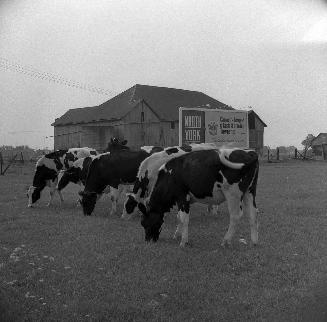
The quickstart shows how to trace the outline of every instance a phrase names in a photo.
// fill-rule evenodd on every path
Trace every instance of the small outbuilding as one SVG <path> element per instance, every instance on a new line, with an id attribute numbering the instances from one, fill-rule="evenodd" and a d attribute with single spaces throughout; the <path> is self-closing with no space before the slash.
<path id="1" fill-rule="evenodd" d="M 233 108 L 201 92 L 178 89 L 137 84 L 98 106 L 73 109 L 68 110 L 65 114 L 55 120 L 54 124 L 54 148 L 59 149 L 73 147 L 89 146 L 101 151 L 105 150 L 111 137 L 128 140 L 128 146 L 135 149 L 145 145 L 170 146 L 178 145 L 179 139 L 179 107 L 189 107 L 206 106 L 206 108 L 233 110 Z M 263 137 L 265 124 L 255 112 L 251 110 L 248 117 L 249 127 L 250 147 L 261 153 L 263 146 Z"/>
<path id="2" fill-rule="evenodd" d="M 314 158 L 320 160 L 326 160 L 327 158 L 327 133 L 319 133 L 318 136 L 313 139 L 311 143 L 311 147 L 313 152 Z"/>

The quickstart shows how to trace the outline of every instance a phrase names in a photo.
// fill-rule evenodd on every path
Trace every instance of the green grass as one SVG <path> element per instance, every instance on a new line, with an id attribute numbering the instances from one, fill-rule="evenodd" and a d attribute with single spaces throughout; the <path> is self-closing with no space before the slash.
<path id="1" fill-rule="evenodd" d="M 257 201 L 260 212 L 259 245 L 255 247 L 240 243 L 239 238 L 244 238 L 249 242 L 249 226 L 247 218 L 242 218 L 231 248 L 221 248 L 220 244 L 228 226 L 228 215 L 226 205 L 221 205 L 219 216 L 207 215 L 204 206 L 197 205 L 192 208 L 189 231 L 191 245 L 182 250 L 172 238 L 177 220 L 173 214 L 168 215 L 158 243 L 149 245 L 144 242 L 144 233 L 137 217 L 127 222 L 117 216 L 109 216 L 110 202 L 108 198 L 98 201 L 93 217 L 83 217 L 81 208 L 75 207 L 78 187 L 71 185 L 64 192 L 65 204 L 61 206 L 57 195 L 53 208 L 47 208 L 48 192 L 44 192 L 36 208 L 27 209 L 26 187 L 32 182 L 32 168 L 13 168 L 0 178 L 0 321 L 206 321 L 325 321 L 327 312 L 327 218 L 326 214 L 327 198 L 327 164 L 320 162 L 288 162 L 262 165 L 260 170 Z"/>

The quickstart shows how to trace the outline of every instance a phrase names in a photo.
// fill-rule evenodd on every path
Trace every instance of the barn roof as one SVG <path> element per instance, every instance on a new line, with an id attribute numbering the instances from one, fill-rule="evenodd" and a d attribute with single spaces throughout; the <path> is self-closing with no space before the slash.
<path id="1" fill-rule="evenodd" d="M 255 110 L 250 110 L 249 113 L 249 118 L 252 113 L 261 123 L 262 123 L 264 127 L 267 127 L 266 123 L 260 118 L 256 112 L 253 111 Z"/>
<path id="2" fill-rule="evenodd" d="M 98 106 L 72 109 L 69 110 L 52 124 L 53 126 L 73 124 L 88 123 L 93 122 L 118 120 L 125 116 L 129 111 L 141 101 L 144 101 L 156 113 L 160 120 L 169 121 L 174 121 L 178 120 L 178 107 L 193 107 L 210 104 L 210 108 L 229 109 L 234 109 L 229 106 L 201 92 L 180 89 L 143 85 L 137 84 Z"/>
<path id="3" fill-rule="evenodd" d="M 321 132 L 323 133 L 320 133 L 312 140 L 311 145 L 312 146 L 318 145 L 325 144 L 327 143 L 327 133 Z"/>

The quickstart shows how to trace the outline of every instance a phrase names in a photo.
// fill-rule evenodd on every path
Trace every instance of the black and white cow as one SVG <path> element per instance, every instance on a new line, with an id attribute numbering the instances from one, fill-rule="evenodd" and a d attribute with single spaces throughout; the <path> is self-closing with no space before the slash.
<path id="1" fill-rule="evenodd" d="M 207 143 L 202 144 L 195 144 L 183 146 L 178 146 L 165 148 L 163 151 L 153 154 L 144 160 L 141 164 L 139 168 L 137 176 L 133 189 L 132 193 L 128 193 L 126 200 L 123 207 L 123 211 L 122 218 L 126 218 L 132 214 L 137 207 L 139 203 L 145 205 L 146 199 L 150 194 L 157 179 L 158 173 L 161 166 L 170 160 L 185 154 L 194 151 L 207 150 L 218 149 L 214 144 Z M 208 206 L 210 210 L 217 206 L 213 205 Z"/>
<path id="2" fill-rule="evenodd" d="M 130 150 L 130 149 L 127 145 L 128 140 L 120 140 L 117 138 L 111 138 L 110 142 L 109 142 L 105 151 L 106 152 L 112 152 L 124 150 Z"/>
<path id="3" fill-rule="evenodd" d="M 158 241 L 165 212 L 169 212 L 173 205 L 177 204 L 179 222 L 174 237 L 181 235 L 181 241 L 180 246 L 184 247 L 188 240 L 188 229 L 190 206 L 193 202 L 211 203 L 213 202 L 219 204 L 223 201 L 227 201 L 230 218 L 229 228 L 224 237 L 222 245 L 230 244 L 236 228 L 237 223 L 243 212 L 249 215 L 251 231 L 251 239 L 254 245 L 258 243 L 258 232 L 257 211 L 255 201 L 256 189 L 259 167 L 258 156 L 254 151 L 238 149 L 219 149 L 215 150 L 195 151 L 170 160 L 160 168 L 157 179 L 146 206 L 139 203 L 139 207 L 143 214 L 141 223 L 144 228 L 146 241 Z"/>
<path id="4" fill-rule="evenodd" d="M 50 199 L 48 205 L 49 207 L 52 202 L 58 181 L 58 175 L 61 170 L 70 168 L 72 166 L 73 162 L 80 158 L 83 158 L 88 156 L 97 154 L 96 150 L 89 148 L 85 147 L 83 148 L 73 148 L 66 150 L 58 150 L 45 155 L 40 158 L 37 162 L 32 186 L 30 186 L 27 193 L 28 199 L 28 207 L 32 207 L 35 202 L 40 199 L 41 193 L 43 189 L 47 186 L 50 188 Z M 62 202 L 63 200 L 62 193 L 58 191 L 59 196 Z"/>
<path id="5" fill-rule="evenodd" d="M 85 215 L 91 215 L 94 209 L 97 200 L 102 193 L 106 186 L 110 186 L 111 194 L 112 208 L 110 213 L 112 214 L 116 212 L 118 199 L 122 189 L 126 185 L 130 185 L 135 182 L 138 169 L 142 161 L 150 155 L 155 152 L 163 149 L 158 147 L 148 147 L 139 149 L 138 151 L 126 150 L 117 151 L 113 153 L 105 153 L 94 158 L 90 164 L 84 191 L 80 192 L 83 211 Z"/>
<path id="6" fill-rule="evenodd" d="M 59 192 L 63 189 L 71 182 L 80 185 L 85 185 L 85 183 L 89 167 L 92 161 L 95 156 L 88 156 L 88 157 L 77 159 L 79 160 L 74 161 L 72 165 L 69 169 L 61 171 L 58 177 L 58 181 L 57 188 L 58 192 Z"/>
<path id="7" fill-rule="evenodd" d="M 85 183 L 89 167 L 94 156 L 83 158 L 77 160 L 67 169 L 63 170 L 59 173 L 58 180 L 57 189 L 59 193 L 64 188 L 71 182 L 80 185 L 85 185 Z M 128 140 L 120 140 L 116 138 L 111 138 L 110 142 L 109 142 L 105 153 L 109 152 L 114 153 L 118 151 L 126 150 L 130 150 L 130 148 L 126 146 Z"/>

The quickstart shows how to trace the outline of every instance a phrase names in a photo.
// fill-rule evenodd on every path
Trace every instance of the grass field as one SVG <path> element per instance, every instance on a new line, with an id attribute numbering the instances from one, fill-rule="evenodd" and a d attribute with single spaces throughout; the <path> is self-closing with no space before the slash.
<path id="1" fill-rule="evenodd" d="M 93 217 L 83 217 L 81 208 L 76 205 L 78 187 L 73 185 L 64 190 L 65 204 L 60 205 L 58 195 L 52 208 L 47 208 L 48 191 L 44 192 L 37 206 L 31 209 L 27 208 L 26 188 L 32 183 L 33 167 L 11 168 L 0 180 L 0 321 L 327 321 L 327 164 L 320 162 L 289 161 L 284 163 L 262 164 L 260 169 L 257 202 L 260 212 L 259 245 L 255 247 L 239 242 L 240 237 L 249 242 L 249 226 L 247 218 L 242 218 L 231 248 L 221 248 L 220 244 L 228 226 L 228 215 L 226 205 L 221 205 L 219 216 L 207 215 L 204 206 L 196 205 L 192 208 L 189 233 L 191 245 L 182 250 L 172 238 L 175 229 L 176 219 L 172 213 L 167 218 L 158 243 L 149 245 L 144 242 L 144 233 L 137 217 L 127 221 L 122 220 L 119 215 L 109 217 L 110 202 L 108 198 L 98 201 Z"/>

